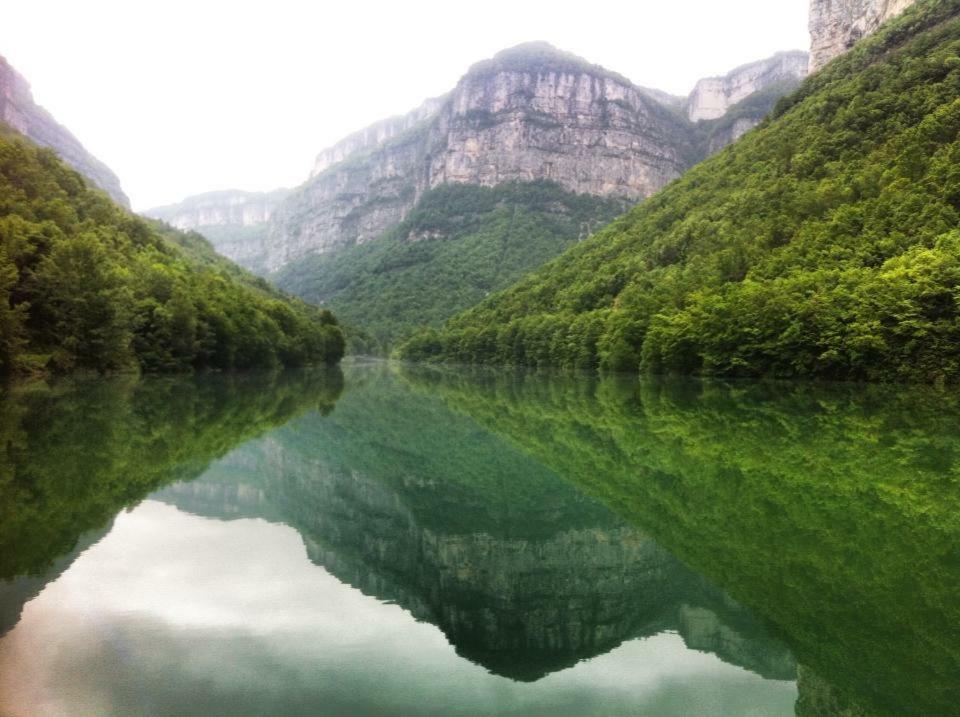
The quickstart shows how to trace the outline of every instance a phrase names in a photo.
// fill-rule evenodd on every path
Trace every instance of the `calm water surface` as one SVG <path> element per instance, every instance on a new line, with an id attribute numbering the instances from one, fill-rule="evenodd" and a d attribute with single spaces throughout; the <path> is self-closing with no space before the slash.
<path id="1" fill-rule="evenodd" d="M 0 400 L 0 714 L 6 717 L 57 715 L 656 715 L 934 716 L 960 714 L 960 405 L 952 395 L 924 389 L 613 379 L 356 363 L 339 370 L 258 376 L 104 380 L 16 388 Z"/>

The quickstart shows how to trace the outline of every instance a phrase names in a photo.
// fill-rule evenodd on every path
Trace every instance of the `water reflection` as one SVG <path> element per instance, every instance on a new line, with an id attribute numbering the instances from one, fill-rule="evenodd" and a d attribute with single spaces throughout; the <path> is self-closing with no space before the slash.
<path id="1" fill-rule="evenodd" d="M 321 705 L 336 714 L 793 714 L 809 715 L 953 714 L 958 694 L 958 609 L 956 407 L 937 393 L 683 382 L 644 383 L 524 374 L 500 375 L 360 365 L 346 376 L 314 374 L 96 384 L 8 397 L 0 414 L 8 439 L 1 463 L 0 516 L 0 566 L 9 580 L 0 586 L 0 617 L 9 633 L 0 644 L 0 712 L 16 714 L 311 714 Z M 117 516 L 152 491 L 150 500 Z"/>
<path id="2" fill-rule="evenodd" d="M 776 628 L 801 665 L 798 715 L 841 714 L 924 715 L 960 714 L 960 424 L 960 406 L 954 395 L 922 388 L 660 381 L 577 380 L 574 386 L 532 374 L 503 375 L 413 371 L 409 379 L 492 430 L 622 516 Z"/>

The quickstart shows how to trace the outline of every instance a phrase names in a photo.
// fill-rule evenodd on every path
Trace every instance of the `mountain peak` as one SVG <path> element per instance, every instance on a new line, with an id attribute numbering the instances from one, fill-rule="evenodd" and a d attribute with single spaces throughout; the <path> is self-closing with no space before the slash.
<path id="1" fill-rule="evenodd" d="M 492 58 L 478 62 L 469 68 L 467 76 L 473 77 L 504 72 L 557 72 L 581 74 L 585 73 L 613 79 L 628 86 L 633 86 L 628 79 L 599 65 L 594 64 L 575 54 L 560 49 L 545 41 L 533 41 L 520 44 L 500 51 Z"/>

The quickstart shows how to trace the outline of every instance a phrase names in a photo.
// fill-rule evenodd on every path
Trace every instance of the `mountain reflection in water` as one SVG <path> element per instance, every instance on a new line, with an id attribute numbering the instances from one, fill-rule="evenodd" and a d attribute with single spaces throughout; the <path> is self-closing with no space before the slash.
<path id="1" fill-rule="evenodd" d="M 953 714 L 957 685 L 957 538 L 955 404 L 941 394 L 837 387 L 624 380 L 522 373 L 499 374 L 358 363 L 339 372 L 304 372 L 256 377 L 105 381 L 12 393 L 1 406 L 7 449 L 1 457 L 0 558 L 0 712 L 15 714 L 308 714 L 322 705 L 336 714 L 631 714 Z"/>

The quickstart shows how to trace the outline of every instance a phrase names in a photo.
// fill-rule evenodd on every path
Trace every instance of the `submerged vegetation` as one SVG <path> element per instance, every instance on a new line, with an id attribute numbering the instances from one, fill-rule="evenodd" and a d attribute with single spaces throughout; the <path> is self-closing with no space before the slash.
<path id="1" fill-rule="evenodd" d="M 316 255 L 290 266 L 275 277 L 280 287 L 304 298 L 331 308 L 347 326 L 356 326 L 377 341 L 353 345 L 355 349 L 377 350 L 409 335 L 418 326 L 437 326 L 454 314 L 478 303 L 490 293 L 505 288 L 614 218 L 626 208 L 623 201 L 570 193 L 552 182 L 506 183 L 493 188 L 468 185 L 442 185 L 426 193 L 403 223 L 376 240 L 328 254 Z"/>
<path id="2" fill-rule="evenodd" d="M 960 0 L 922 1 L 804 83 L 798 92 L 783 100 L 761 128 L 693 170 L 653 198 L 511 288 L 449 321 L 442 330 L 424 331 L 401 347 L 400 355 L 412 359 L 747 376 L 816 377 L 877 380 L 957 381 L 960 377 L 960 170 Z"/>
<path id="3" fill-rule="evenodd" d="M 197 234 L 184 234 L 134 216 L 111 202 L 102 192 L 89 188 L 80 175 L 65 166 L 51 150 L 40 149 L 0 124 L 0 375 L 49 371 L 138 369 L 145 371 L 179 371 L 210 368 L 222 369 L 337 362 L 343 351 L 343 336 L 332 314 L 284 296 L 215 254 L 208 242 Z"/>

